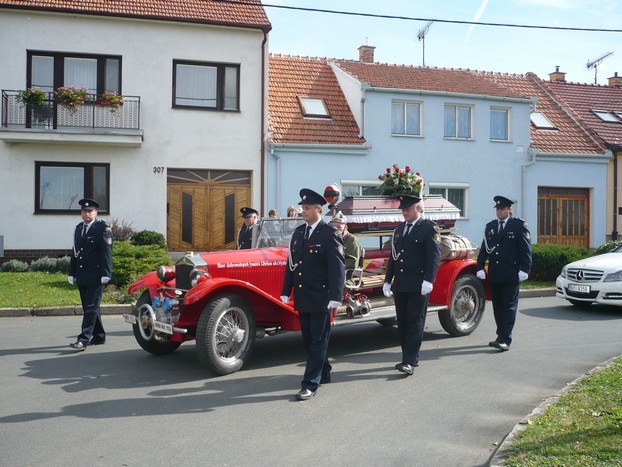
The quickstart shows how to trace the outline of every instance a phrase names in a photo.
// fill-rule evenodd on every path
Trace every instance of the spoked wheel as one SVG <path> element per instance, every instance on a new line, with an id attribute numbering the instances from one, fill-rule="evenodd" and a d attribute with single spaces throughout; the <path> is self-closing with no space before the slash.
<path id="1" fill-rule="evenodd" d="M 471 274 L 464 274 L 457 279 L 453 288 L 451 305 L 449 309 L 439 311 L 439 320 L 444 330 L 454 337 L 469 335 L 477 328 L 482 318 L 485 307 L 485 291 L 482 282 Z"/>
<path id="2" fill-rule="evenodd" d="M 242 297 L 235 295 L 223 295 L 213 300 L 207 305 L 198 322 L 196 339 L 197 351 L 200 361 L 212 371 L 217 374 L 222 375 L 228 374 L 238 371 L 249 358 L 255 340 L 256 332 L 255 319 L 248 303 Z"/>
<path id="3" fill-rule="evenodd" d="M 141 295 L 135 306 L 136 309 L 137 323 L 133 325 L 133 333 L 138 344 L 146 351 L 155 355 L 163 355 L 172 353 L 180 346 L 180 342 L 173 342 L 169 340 L 168 335 L 156 331 L 154 327 L 154 323 L 156 319 L 155 314 L 151 306 L 151 297 L 149 291 L 145 290 Z"/>

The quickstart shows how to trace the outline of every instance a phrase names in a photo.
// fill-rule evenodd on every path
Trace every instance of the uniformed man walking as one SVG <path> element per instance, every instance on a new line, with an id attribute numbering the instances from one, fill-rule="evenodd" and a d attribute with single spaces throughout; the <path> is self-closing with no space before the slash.
<path id="1" fill-rule="evenodd" d="M 292 235 L 289 251 L 288 265 L 286 266 L 280 300 L 287 304 L 293 288 L 294 302 L 294 309 L 298 312 L 305 351 L 308 355 L 300 391 L 295 395 L 298 400 L 307 400 L 314 396 L 319 385 L 329 383 L 331 379 L 331 366 L 328 360 L 327 353 L 330 331 L 332 310 L 342 303 L 345 274 L 345 264 L 342 238 L 332 226 L 322 220 L 322 207 L 327 203 L 326 198 L 307 188 L 300 190 L 302 216 L 305 222 L 296 228 Z"/>
<path id="2" fill-rule="evenodd" d="M 511 216 L 512 201 L 502 196 L 494 196 L 497 219 L 486 224 L 483 241 L 481 245 L 477 260 L 477 277 L 482 280 L 486 279 L 485 264 L 488 260 L 488 275 L 491 291 L 497 338 L 488 345 L 503 351 L 508 351 L 512 342 L 512 333 L 516 318 L 519 290 L 519 282 L 526 280 L 530 271 L 532 261 L 530 235 L 525 220 Z"/>
<path id="3" fill-rule="evenodd" d="M 238 234 L 237 249 L 248 249 L 252 248 L 252 235 L 258 220 L 258 213 L 255 209 L 248 207 L 242 207 L 240 211 L 244 220 L 244 224 L 240 230 Z"/>
<path id="4" fill-rule="evenodd" d="M 408 195 L 400 195 L 400 207 L 405 221 L 395 229 L 392 239 L 392 249 L 383 286 L 384 296 L 394 297 L 402 356 L 402 361 L 395 365 L 395 369 L 407 375 L 412 375 L 415 367 L 419 365 L 419 352 L 424 332 L 428 301 L 428 296 L 432 291 L 440 260 L 440 229 L 434 222 L 423 218 L 423 202 L 419 197 Z"/>
<path id="5" fill-rule="evenodd" d="M 79 201 L 83 221 L 76 226 L 74 234 L 74 244 L 70 262 L 68 282 L 78 287 L 83 310 L 83 317 L 80 334 L 75 342 L 69 345 L 77 351 L 84 351 L 87 345 L 105 344 L 106 334 L 101 320 L 100 307 L 103 290 L 112 278 L 112 251 L 113 237 L 111 228 L 103 221 L 96 219 L 98 212 L 99 204 L 94 200 L 86 198 Z"/>

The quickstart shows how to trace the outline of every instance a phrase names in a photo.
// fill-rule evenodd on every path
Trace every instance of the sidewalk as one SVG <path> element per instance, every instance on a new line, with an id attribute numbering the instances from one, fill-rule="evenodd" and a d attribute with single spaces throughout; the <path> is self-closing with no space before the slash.
<path id="1" fill-rule="evenodd" d="M 0 317 L 55 316 L 70 316 L 82 314 L 82 307 L 79 305 L 75 306 L 38 308 L 39 307 L 25 308 L 0 308 Z M 118 304 L 116 305 L 101 305 L 101 313 L 105 315 L 118 315 L 132 312 L 132 304 Z M 543 289 L 530 289 L 520 291 L 520 298 L 555 296 L 555 288 L 545 288 Z"/>

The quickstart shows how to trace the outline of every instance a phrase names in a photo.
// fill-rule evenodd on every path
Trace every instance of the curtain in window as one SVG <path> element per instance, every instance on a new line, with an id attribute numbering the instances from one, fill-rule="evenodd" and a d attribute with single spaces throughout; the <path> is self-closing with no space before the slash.
<path id="1" fill-rule="evenodd" d="M 391 126 L 391 134 L 405 134 L 404 106 L 404 103 L 400 102 L 392 103 Z"/>
<path id="2" fill-rule="evenodd" d="M 456 110 L 455 106 L 445 106 L 444 111 L 444 137 L 456 137 Z"/>
<path id="3" fill-rule="evenodd" d="M 460 138 L 470 138 L 471 136 L 470 128 L 471 120 L 471 112 L 470 108 L 466 107 L 457 107 L 458 115 L 458 132 L 457 136 Z"/>
<path id="4" fill-rule="evenodd" d="M 97 59 L 75 58 L 70 58 L 68 57 L 64 59 L 64 86 L 73 86 L 85 88 L 89 89 L 89 93 L 97 93 Z"/>
<path id="5" fill-rule="evenodd" d="M 503 109 L 491 109 L 490 120 L 490 125 L 491 139 L 496 140 L 508 140 L 508 111 Z"/>
<path id="6" fill-rule="evenodd" d="M 225 67 L 224 107 L 225 110 L 238 110 L 238 105 L 237 72 L 238 72 L 237 68 L 231 67 Z"/>
<path id="7" fill-rule="evenodd" d="M 31 74 L 32 72 L 31 81 L 31 86 L 39 88 L 48 92 L 54 92 L 54 61 L 53 57 L 41 56 L 35 56 L 33 55 L 31 59 L 32 61 Z"/>
<path id="8" fill-rule="evenodd" d="M 217 68 L 213 67 L 182 64 L 178 64 L 176 76 L 176 105 L 185 105 L 215 108 L 217 105 Z"/>
<path id="9" fill-rule="evenodd" d="M 79 209 L 78 201 L 84 197 L 84 169 L 80 167 L 41 167 L 40 172 L 40 184 L 39 209 Z"/>
<path id="10" fill-rule="evenodd" d="M 419 104 L 408 103 L 406 106 L 406 119 L 407 123 L 406 128 L 406 133 L 409 135 L 420 135 L 420 115 Z"/>

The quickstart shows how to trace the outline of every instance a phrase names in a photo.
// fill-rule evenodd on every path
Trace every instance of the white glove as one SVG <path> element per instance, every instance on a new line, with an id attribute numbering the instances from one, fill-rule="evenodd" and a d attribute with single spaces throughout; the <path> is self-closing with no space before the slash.
<path id="1" fill-rule="evenodd" d="M 74 285 L 74 276 L 68 276 L 68 282 L 70 285 Z"/>
<path id="2" fill-rule="evenodd" d="M 393 293 L 391 290 L 391 285 L 392 284 L 384 282 L 382 290 L 385 297 L 390 297 L 394 294 Z"/>
<path id="3" fill-rule="evenodd" d="M 486 278 L 486 274 L 484 270 L 478 270 L 476 274 L 477 278 L 481 280 L 485 280 Z"/>
<path id="4" fill-rule="evenodd" d="M 101 283 L 102 285 L 106 285 L 110 282 L 111 278 L 107 277 L 101 277 Z"/>
<path id="5" fill-rule="evenodd" d="M 327 309 L 329 309 L 331 310 L 337 307 L 342 305 L 342 302 L 340 301 L 331 300 L 328 304 Z"/>
<path id="6" fill-rule="evenodd" d="M 287 304 L 289 303 L 289 296 L 280 296 L 280 298 L 282 302 L 282 303 Z"/>
<path id="7" fill-rule="evenodd" d="M 433 291 L 433 284 L 427 281 L 423 281 L 422 283 L 421 290 L 421 295 L 426 295 Z"/>
<path id="8" fill-rule="evenodd" d="M 525 272 L 521 270 L 519 270 L 518 273 L 518 278 L 520 282 L 524 281 L 525 280 L 528 278 L 528 273 Z"/>

